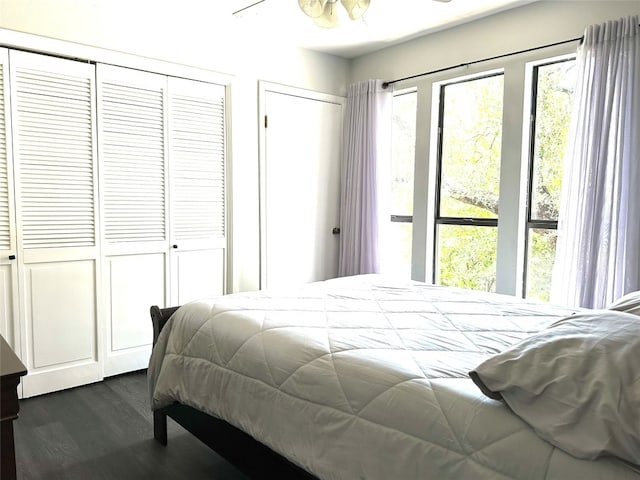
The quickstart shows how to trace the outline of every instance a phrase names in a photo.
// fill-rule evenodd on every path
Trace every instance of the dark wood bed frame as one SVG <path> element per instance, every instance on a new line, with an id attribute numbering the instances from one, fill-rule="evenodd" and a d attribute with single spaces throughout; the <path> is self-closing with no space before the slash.
<path id="1" fill-rule="evenodd" d="M 304 480 L 317 480 L 317 478 L 275 452 L 246 433 L 224 421 L 193 408 L 176 402 L 169 406 L 153 412 L 154 438 L 162 445 L 167 446 L 167 417 L 171 418 L 204 443 L 251 478 L 255 479 Z M 150 313 L 153 325 L 153 344 L 155 345 L 160 332 L 172 315 L 179 307 L 160 308 L 156 306 L 151 306 Z"/>

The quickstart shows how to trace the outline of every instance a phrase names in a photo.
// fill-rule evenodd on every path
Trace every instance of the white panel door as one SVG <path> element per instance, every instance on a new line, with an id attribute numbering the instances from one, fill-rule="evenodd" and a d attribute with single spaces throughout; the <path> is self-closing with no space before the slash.
<path id="1" fill-rule="evenodd" d="M 8 53 L 6 49 L 0 48 L 0 333 L 20 356 L 20 349 L 18 315 L 17 263 L 16 259 L 15 216 L 13 189 L 12 161 L 10 123 L 10 104 L 8 58 Z"/>
<path id="2" fill-rule="evenodd" d="M 159 305 L 158 299 L 165 299 L 165 283 L 166 273 L 164 252 L 151 254 L 121 255 L 109 256 L 106 260 L 105 275 L 109 280 L 106 290 L 106 296 L 109 300 L 107 312 L 107 351 L 105 363 L 105 375 L 112 375 L 148 367 L 153 332 L 149 314 L 150 305 Z"/>
<path id="3" fill-rule="evenodd" d="M 180 305 L 195 299 L 225 294 L 226 257 L 226 172 L 225 88 L 219 85 L 170 77 L 169 82 L 169 155 L 170 177 L 171 299 L 172 305 Z"/>
<path id="4" fill-rule="evenodd" d="M 166 102 L 167 80 L 166 76 L 106 65 L 98 65 L 98 116 L 100 175 L 103 235 L 102 241 L 107 321 L 104 370 L 106 376 L 147 368 L 152 344 L 152 328 L 149 313 L 150 305 L 166 306 L 168 248 L 167 225 L 167 179 Z"/>
<path id="5" fill-rule="evenodd" d="M 262 129 L 261 180 L 261 288 L 277 288 L 289 285 L 334 278 L 337 274 L 338 262 L 338 236 L 332 232 L 339 224 L 340 171 L 343 98 L 268 84 L 261 84 L 261 98 L 265 124 Z"/>
<path id="6" fill-rule="evenodd" d="M 19 310 L 21 330 L 21 357 L 29 372 L 22 382 L 24 395 L 29 396 L 96 381 L 102 378 L 102 358 L 99 338 L 101 315 L 98 306 L 101 290 L 98 259 L 97 176 L 95 145 L 95 66 L 88 64 L 22 52 L 10 51 L 11 109 L 16 207 L 18 260 L 21 296 Z"/>
<path id="7" fill-rule="evenodd" d="M 173 285 L 175 289 L 174 293 L 176 300 L 173 305 L 180 305 L 193 300 L 221 295 L 225 292 L 224 274 L 225 270 L 225 248 L 212 248 L 208 249 L 187 250 L 183 251 L 175 250 L 172 255 L 172 273 L 175 280 Z"/>

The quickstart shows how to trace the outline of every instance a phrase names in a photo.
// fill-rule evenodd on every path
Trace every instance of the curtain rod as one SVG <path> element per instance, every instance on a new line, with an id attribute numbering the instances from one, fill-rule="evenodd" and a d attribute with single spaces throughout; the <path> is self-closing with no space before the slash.
<path id="1" fill-rule="evenodd" d="M 582 41 L 585 37 L 578 37 L 571 39 L 557 42 L 540 46 L 503 54 L 478 60 L 472 61 L 421 73 L 393 80 L 387 81 L 382 83 L 382 86 L 385 90 L 389 86 L 395 83 L 419 77 L 438 73 L 483 62 L 529 52 L 573 42 Z"/>

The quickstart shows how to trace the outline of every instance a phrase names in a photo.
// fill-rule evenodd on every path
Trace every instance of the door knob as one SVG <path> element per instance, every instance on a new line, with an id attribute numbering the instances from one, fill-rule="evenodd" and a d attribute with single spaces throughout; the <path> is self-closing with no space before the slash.
<path id="1" fill-rule="evenodd" d="M 338 227 L 334 227 L 332 230 L 332 234 L 336 235 L 339 234 L 340 234 L 340 228 Z"/>
<path id="2" fill-rule="evenodd" d="M 8 256 L 9 261 L 10 260 L 14 260 L 16 259 L 16 255 L 12 255 L 14 254 Z"/>

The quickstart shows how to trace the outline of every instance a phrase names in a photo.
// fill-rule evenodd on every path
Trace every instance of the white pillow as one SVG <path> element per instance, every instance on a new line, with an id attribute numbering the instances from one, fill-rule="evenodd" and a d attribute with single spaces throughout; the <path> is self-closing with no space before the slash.
<path id="1" fill-rule="evenodd" d="M 540 436 L 554 445 L 579 458 L 592 459 L 605 455 L 613 455 L 640 466 L 640 319 L 633 314 L 606 310 L 596 310 L 576 314 L 560 321 L 480 364 L 470 375 L 482 391 L 492 398 L 502 398 L 511 409 L 534 429 Z"/>
<path id="2" fill-rule="evenodd" d="M 610 310 L 614 310 L 621 311 L 634 314 L 640 316 L 640 291 L 635 291 L 626 294 L 616 300 L 607 307 Z"/>

